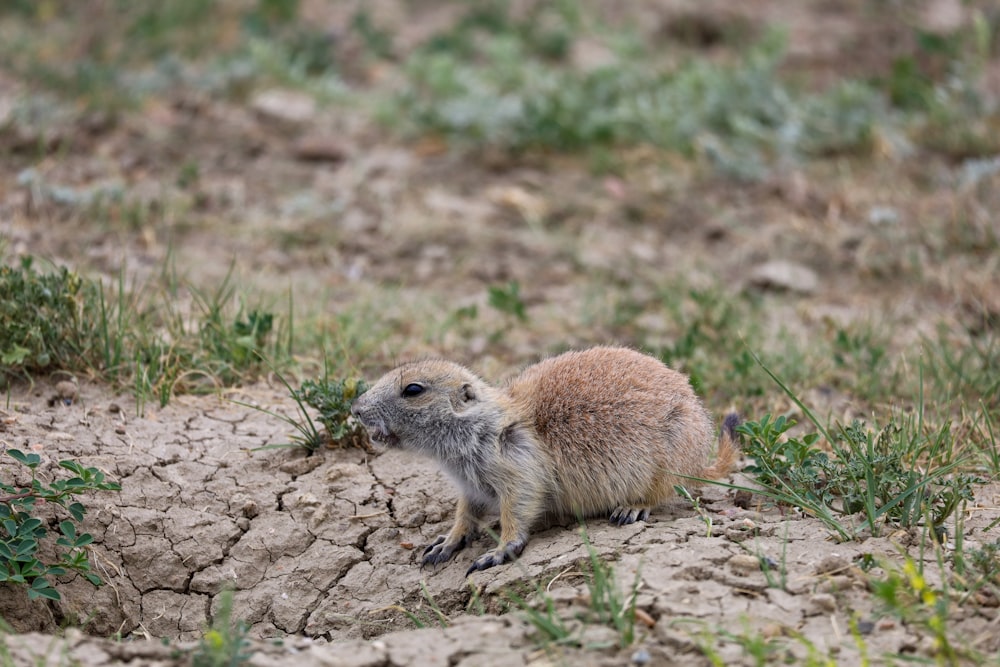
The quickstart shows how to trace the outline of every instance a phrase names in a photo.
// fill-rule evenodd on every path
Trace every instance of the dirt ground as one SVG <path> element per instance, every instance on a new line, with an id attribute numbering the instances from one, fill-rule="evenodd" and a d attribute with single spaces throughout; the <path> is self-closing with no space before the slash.
<path id="1" fill-rule="evenodd" d="M 553 656 L 537 652 L 524 621 L 494 614 L 499 590 L 521 580 L 542 580 L 559 604 L 576 605 L 587 595 L 579 565 L 588 557 L 577 526 L 556 526 L 535 535 L 518 564 L 464 576 L 473 556 L 490 548 L 488 537 L 474 543 L 443 567 L 419 568 L 420 547 L 448 529 L 456 493 L 433 465 L 395 450 L 372 457 L 359 450 L 331 450 L 307 457 L 301 449 L 252 450 L 285 439 L 287 426 L 268 415 L 217 397 L 180 399 L 136 419 L 130 397 L 110 397 L 102 387 L 84 385 L 75 405 L 47 404 L 54 389 L 41 383 L 33 391 L 11 395 L 13 409 L 4 412 L 4 442 L 41 453 L 50 461 L 73 458 L 102 469 L 121 482 L 122 492 L 92 505 L 85 527 L 96 536 L 95 562 L 107 585 L 96 590 L 80 578 L 65 583 L 61 603 L 29 602 L 23 591 L 0 599 L 0 613 L 20 632 L 45 632 L 66 623 L 85 632 L 40 642 L 35 634 L 6 637 L 7 649 L 20 658 L 65 655 L 86 665 L 114 664 L 116 660 L 172 661 L 168 648 L 140 641 L 144 637 L 193 642 L 202 635 L 223 586 L 235 587 L 234 616 L 248 621 L 253 638 L 284 640 L 281 648 L 263 642 L 259 664 L 357 664 L 543 664 Z M 855 614 L 868 623 L 867 647 L 874 654 L 922 654 L 928 641 L 892 620 L 877 620 L 864 576 L 855 564 L 863 554 L 892 559 L 916 537 L 904 531 L 888 537 L 836 545 L 820 522 L 778 510 L 738 509 L 727 491 L 710 486 L 700 499 L 711 526 L 684 501 L 669 502 L 649 522 L 618 528 L 596 519 L 585 524 L 588 538 L 599 554 L 613 560 L 624 591 L 640 576 L 638 605 L 651 625 L 640 625 L 643 639 L 625 653 L 610 649 L 563 656 L 587 664 L 621 664 L 643 649 L 660 664 L 701 664 L 692 638 L 716 624 L 738 631 L 749 627 L 777 634 L 795 629 L 811 639 L 822 653 L 835 646 L 845 665 L 859 660 L 849 626 Z M 986 651 L 998 650 L 993 610 L 980 608 L 955 621 Z M 451 628 L 414 630 L 402 608 L 432 619 L 428 598 L 450 617 L 474 611 L 473 593 L 484 603 L 485 615 L 467 615 Z M 971 540 L 998 515 L 999 487 L 984 487 L 965 529 Z M 286 395 L 261 387 L 228 397 L 270 409 L 289 409 Z M 785 588 L 773 587 L 759 565 L 761 556 L 784 565 Z M 594 627 L 593 644 L 613 639 L 607 628 Z M 132 641 L 113 643 L 87 637 L 125 636 Z"/>
<path id="2" fill-rule="evenodd" d="M 959 257 L 916 284 L 892 249 L 929 214 L 949 209 L 957 166 L 942 159 L 916 169 L 893 156 L 848 166 L 835 160 L 782 170 L 765 183 L 743 184 L 704 175 L 678 161 L 667 179 L 662 162 L 647 165 L 641 148 L 624 155 L 628 178 L 596 177 L 573 157 L 512 162 L 504 156 L 467 156 L 433 143 L 392 140 L 364 110 L 310 106 L 300 117 L 272 109 L 260 95 L 244 105 L 181 91 L 112 121 L 71 109 L 50 119 L 43 135 L 28 125 L 0 136 L 11 156 L 0 164 L 0 230 L 11 253 L 40 255 L 111 279 L 124 267 L 137 284 L 161 271 L 168 256 L 193 283 L 211 286 L 234 270 L 238 282 L 275 296 L 291 291 L 308 312 L 360 312 L 394 332 L 393 340 L 366 340 L 364 329 L 339 331 L 344 351 L 356 343 L 371 356 L 349 360 L 372 379 L 399 357 L 437 354 L 465 362 L 495 380 L 555 348 L 621 340 L 622 332 L 603 321 L 604 294 L 579 289 L 593 275 L 623 284 L 639 302 L 666 272 L 743 289 L 774 259 L 809 269 L 802 281 L 778 277 L 773 316 L 806 338 L 835 322 L 872 318 L 901 322 L 899 345 L 932 331 L 937 321 L 965 321 L 973 304 L 1000 312 L 995 266 Z M 589 648 L 541 647 L 518 614 L 499 614 L 505 586 L 541 580 L 562 609 L 584 605 L 587 590 L 580 567 L 588 555 L 578 526 L 556 526 L 535 534 L 519 563 L 464 576 L 470 561 L 491 546 L 485 537 L 436 570 L 419 566 L 422 547 L 448 528 L 457 494 L 432 463 L 400 453 L 256 448 L 289 440 L 289 424 L 238 402 L 293 416 L 289 393 L 272 379 L 212 396 L 177 396 L 163 409 L 79 376 L 79 397 L 70 405 L 50 401 L 58 376 L 12 387 L 0 412 L 0 445 L 43 454 L 48 475 L 64 457 L 98 467 L 123 486 L 120 493 L 95 495 L 84 525 L 95 537 L 93 560 L 106 585 L 96 590 L 80 578 L 64 581 L 61 602 L 30 601 L 22 590 L 2 589 L 0 614 L 18 633 L 3 636 L 12 664 L 173 665 L 184 660 L 175 652 L 201 638 L 227 584 L 235 588 L 233 616 L 249 623 L 254 665 L 708 665 L 697 642 L 717 627 L 809 640 L 789 642 L 793 660 L 831 651 L 841 665 L 861 664 L 854 622 L 870 655 L 928 656 L 932 639 L 878 613 L 857 560 L 864 555 L 896 559 L 916 542 L 911 532 L 838 545 L 817 520 L 757 504 L 741 510 L 723 487 L 703 488 L 701 515 L 686 501 L 671 501 L 645 523 L 619 528 L 595 518 L 584 526 L 591 545 L 613 563 L 624 590 L 639 580 L 640 640 L 621 651 L 604 627 L 587 628 Z M 736 17 L 756 29 L 778 22 L 789 28 L 789 70 L 808 73 L 812 84 L 890 62 L 892 26 L 859 21 L 850 3 L 789 2 L 706 3 L 701 17 Z M 430 311 L 484 303 L 487 286 L 518 280 L 533 324 L 508 330 L 500 342 L 485 329 L 453 328 L 431 337 L 413 323 Z M 54 193 L 54 183 L 80 197 L 101 188 L 124 187 L 154 212 L 142 223 L 88 222 Z M 979 605 L 956 611 L 951 627 L 981 652 L 1000 652 L 997 606 Z M 992 539 L 982 531 L 1000 516 L 1000 486 L 981 487 L 966 521 L 967 546 Z M 375 4 L 405 42 L 416 43 L 448 14 L 428 10 L 417 21 L 395 2 Z M 652 30 L 687 12 L 683 2 L 647 3 Z M 0 69 L 0 108 L 32 88 Z M 192 160 L 201 168 L 196 193 L 173 185 L 178 169 Z M 928 2 L 924 21 L 952 22 L 960 3 Z M 708 387 L 705 401 L 716 412 L 751 404 Z M 786 567 L 784 587 L 774 587 L 759 565 L 762 557 Z M 737 642 L 719 648 L 724 664 L 753 664 Z M 841 397 L 818 394 L 838 417 L 852 413 Z M 339 12 L 319 2 L 305 5 L 323 20 L 337 22 Z M 888 210 L 903 224 L 878 226 L 875 213 Z M 298 93 L 277 90 L 285 110 Z M 910 552 L 936 571 L 934 555 Z M 433 604 L 452 621 L 438 628 Z M 43 156 L 18 148 L 45 142 Z M 541 210 L 558 228 L 535 224 Z M 645 321 L 645 332 L 655 339 L 659 324 Z M 417 630 L 408 610 L 429 626 Z"/>

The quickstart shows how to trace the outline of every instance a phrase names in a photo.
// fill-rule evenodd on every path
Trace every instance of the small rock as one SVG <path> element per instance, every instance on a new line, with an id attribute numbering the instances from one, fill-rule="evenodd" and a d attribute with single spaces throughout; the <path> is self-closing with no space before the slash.
<path id="1" fill-rule="evenodd" d="M 851 563 L 845 557 L 833 554 L 825 557 L 815 566 L 814 573 L 818 575 L 829 574 L 842 573 L 846 571 L 851 567 Z"/>
<path id="2" fill-rule="evenodd" d="M 249 519 L 258 516 L 260 512 L 259 506 L 255 500 L 251 499 L 247 499 L 243 504 L 240 510 L 243 516 Z"/>
<path id="3" fill-rule="evenodd" d="M 292 150 L 292 154 L 296 159 L 309 162 L 324 162 L 337 163 L 342 161 L 347 157 L 347 152 L 341 142 L 334 138 L 318 135 L 306 135 L 296 142 Z"/>
<path id="4" fill-rule="evenodd" d="M 108 407 L 108 412 L 113 414 L 117 414 L 122 412 L 122 408 L 116 403 L 111 403 Z"/>
<path id="5" fill-rule="evenodd" d="M 72 400 L 76 398 L 78 391 L 77 385 L 71 381 L 61 381 L 56 384 L 57 394 L 62 398 Z"/>
<path id="6" fill-rule="evenodd" d="M 729 541 L 737 543 L 743 542 L 758 535 L 758 532 L 754 526 L 749 527 L 741 523 L 724 527 L 724 535 Z"/>
<path id="7" fill-rule="evenodd" d="M 651 656 L 649 652 L 646 648 L 640 648 L 631 654 L 631 663 L 638 665 L 643 665 L 648 664 L 651 660 Z"/>
<path id="8" fill-rule="evenodd" d="M 291 494 L 285 502 L 286 507 L 318 507 L 322 502 L 313 494 L 306 492 L 301 492 L 303 493 Z"/>
<path id="9" fill-rule="evenodd" d="M 752 494 L 750 491 L 741 489 L 736 491 L 733 498 L 734 505 L 742 509 L 749 509 L 752 499 Z"/>
<path id="10" fill-rule="evenodd" d="M 803 614 L 807 616 L 814 616 L 836 612 L 836 600 L 833 595 L 825 593 L 818 593 L 813 595 L 809 599 L 809 603 Z"/>
<path id="11" fill-rule="evenodd" d="M 896 627 L 897 623 L 894 619 L 886 617 L 881 619 L 875 624 L 873 629 L 878 629 L 879 631 L 883 631 L 890 630 Z M 867 621 L 859 621 L 859 632 L 860 630 L 860 624 Z"/>
<path id="12" fill-rule="evenodd" d="M 585 625 L 580 633 L 580 640 L 583 645 L 600 646 L 612 646 L 617 644 L 620 639 L 617 632 L 610 627 L 599 625 Z"/>
<path id="13" fill-rule="evenodd" d="M 929 636 L 923 636 L 917 641 L 916 651 L 922 655 L 929 656 L 936 655 L 939 651 L 937 640 L 933 637 Z"/>
<path id="14" fill-rule="evenodd" d="M 858 633 L 862 635 L 870 635 L 874 630 L 876 626 L 872 621 L 868 620 L 859 620 L 856 625 Z M 892 621 L 892 619 L 883 619 L 886 620 Z M 888 627 L 892 627 L 891 625 Z"/>
<path id="15" fill-rule="evenodd" d="M 736 554 L 726 562 L 732 572 L 740 576 L 748 576 L 756 572 L 760 571 L 760 561 L 757 557 L 747 554 Z"/>
<path id="16" fill-rule="evenodd" d="M 283 472 L 296 476 L 305 475 L 323 464 L 323 458 L 318 456 L 300 458 L 287 462 L 278 467 Z"/>
<path id="17" fill-rule="evenodd" d="M 873 206 L 868 213 L 868 222 L 874 226 L 881 226 L 894 224 L 898 222 L 900 217 L 899 211 L 892 207 L 886 206 Z"/>
<path id="18" fill-rule="evenodd" d="M 895 542 L 903 546 L 910 546 L 916 543 L 915 535 L 915 531 L 904 529 L 895 530 L 889 537 L 890 542 Z"/>
<path id="19" fill-rule="evenodd" d="M 273 89 L 260 92 L 253 97 L 250 104 L 253 111 L 266 120 L 275 121 L 292 125 L 301 125 L 311 120 L 316 113 L 316 103 L 313 98 L 305 94 L 287 90 Z"/>
<path id="20" fill-rule="evenodd" d="M 78 388 L 75 382 L 67 380 L 59 381 L 55 386 L 56 394 L 49 398 L 48 403 L 51 406 L 58 404 L 68 405 L 72 405 L 76 398 L 78 393 Z"/>
<path id="21" fill-rule="evenodd" d="M 121 424 L 117 424 L 119 425 L 116 425 L 114 430 L 116 434 L 121 435 L 125 435 L 127 432 L 125 425 Z"/>
<path id="22" fill-rule="evenodd" d="M 771 639 L 783 636 L 784 634 L 784 628 L 781 624 L 772 622 L 765 625 L 761 630 L 761 634 L 766 638 Z"/>
<path id="23" fill-rule="evenodd" d="M 805 294 L 810 294 L 816 291 L 819 283 L 817 275 L 813 270 L 803 265 L 783 260 L 775 260 L 761 265 L 754 269 L 750 276 L 750 284 L 755 287 L 766 290 L 787 291 Z"/>
<path id="24" fill-rule="evenodd" d="M 532 193 L 523 188 L 515 186 L 499 186 L 489 189 L 487 196 L 491 202 L 514 212 L 530 224 L 537 224 L 544 220 L 549 214 L 549 203 L 542 197 Z"/>
<path id="25" fill-rule="evenodd" d="M 852 586 L 853 581 L 851 577 L 846 575 L 831 575 L 824 579 L 815 589 L 822 593 L 835 593 L 850 590 Z"/>
<path id="26" fill-rule="evenodd" d="M 648 612 L 641 608 L 635 608 L 635 620 L 649 628 L 655 627 L 657 621 Z"/>

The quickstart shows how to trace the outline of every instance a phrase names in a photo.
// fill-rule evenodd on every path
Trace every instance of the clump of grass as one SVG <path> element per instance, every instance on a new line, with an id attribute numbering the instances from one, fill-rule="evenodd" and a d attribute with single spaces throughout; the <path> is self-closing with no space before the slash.
<path id="1" fill-rule="evenodd" d="M 149 285 L 130 290 L 123 270 L 112 288 L 59 266 L 45 273 L 36 270 L 34 260 L 25 256 L 16 267 L 0 266 L 0 366 L 6 376 L 28 375 L 59 370 L 88 373 L 122 387 L 132 386 L 140 406 L 153 397 L 163 406 L 176 393 L 202 393 L 245 381 L 264 369 L 264 355 L 280 360 L 290 357 L 292 332 L 273 313 L 261 308 L 248 308 L 234 286 L 231 272 L 213 291 L 187 286 L 193 310 L 184 313 L 178 295 L 182 288 L 158 290 Z"/>
<path id="2" fill-rule="evenodd" d="M 988 543 L 977 549 L 972 549 L 962 555 L 962 563 L 959 574 L 964 575 L 966 591 L 974 592 L 982 588 L 988 588 L 991 592 L 992 597 L 997 597 L 1000 592 L 1000 539 L 996 539 L 992 542 Z"/>
<path id="3" fill-rule="evenodd" d="M 906 557 L 900 569 L 887 564 L 884 578 L 870 580 L 872 594 L 882 607 L 882 613 L 891 615 L 907 624 L 921 628 L 931 636 L 933 643 L 933 657 L 941 664 L 959 664 L 962 657 L 971 657 L 970 652 L 957 645 L 949 639 L 948 627 L 950 595 L 948 589 L 936 590 L 926 581 L 921 567 L 913 559 Z"/>
<path id="4" fill-rule="evenodd" d="M 831 656 L 832 652 L 825 653 L 804 635 L 790 628 L 785 628 L 782 636 L 774 637 L 752 628 L 745 618 L 742 629 L 738 631 L 728 627 L 713 627 L 703 621 L 688 619 L 678 619 L 672 622 L 676 627 L 693 626 L 693 631 L 688 633 L 702 654 L 714 667 L 724 667 L 732 663 L 732 656 L 726 656 L 718 648 L 720 644 L 734 644 L 741 649 L 742 664 L 761 666 L 777 664 L 793 664 L 805 667 L 836 667 L 837 663 Z M 861 640 L 861 651 L 865 651 L 863 640 Z"/>
<path id="5" fill-rule="evenodd" d="M 300 0 L 261 0 L 249 3 L 222 3 L 211 0 L 178 0 L 169 3 L 127 4 L 110 8 L 84 8 L 77 3 L 53 0 L 7 16 L 13 25 L 5 34 L 14 36 L 0 47 L 0 57 L 17 74 L 63 96 L 73 97 L 91 108 L 113 111 L 133 108 L 146 97 L 181 85 L 215 89 L 236 88 L 273 81 L 296 85 L 330 76 L 336 69 L 334 42 L 325 31 L 300 17 Z"/>
<path id="6" fill-rule="evenodd" d="M 863 527 L 877 536 L 885 525 L 905 528 L 914 527 L 926 521 L 936 532 L 957 511 L 961 503 L 972 499 L 974 483 L 985 481 L 958 470 L 965 461 L 954 457 L 950 423 L 929 434 L 921 433 L 912 417 L 896 420 L 881 428 L 872 428 L 857 420 L 850 425 L 838 427 L 829 454 L 818 446 L 819 433 L 809 433 L 797 438 L 785 435 L 794 425 L 794 421 L 766 416 L 762 420 L 746 422 L 737 429 L 746 439 L 746 453 L 755 461 L 748 469 L 768 495 L 784 503 L 798 506 L 820 518 L 844 538 L 856 537 L 859 529 L 849 530 L 837 517 L 861 514 Z"/>
<path id="7" fill-rule="evenodd" d="M 748 421 L 736 429 L 744 437 L 746 454 L 754 461 L 748 470 L 760 486 L 756 491 L 781 503 L 798 507 L 819 518 L 843 540 L 858 538 L 863 528 L 877 536 L 885 525 L 908 528 L 924 524 L 937 535 L 942 531 L 944 522 L 956 512 L 962 503 L 972 499 L 974 485 L 985 481 L 962 470 L 969 460 L 956 450 L 954 434 L 949 421 L 934 430 L 924 424 L 922 395 L 916 415 L 894 416 L 885 427 L 867 426 L 858 420 L 832 431 L 826 428 L 793 392 L 762 363 L 762 367 L 808 418 L 817 431 L 797 436 L 788 434 L 795 423 L 782 417 L 774 419 L 769 415 L 757 421 Z M 845 525 L 841 517 L 861 516 L 859 526 Z M 820 447 L 821 437 L 826 441 L 829 451 Z"/>
<path id="8" fill-rule="evenodd" d="M 454 26 L 431 38 L 406 64 L 409 85 L 396 98 L 392 123 L 405 119 L 413 132 L 441 135 L 466 146 L 571 151 L 612 146 L 646 144 L 700 158 L 723 173 L 750 180 L 766 174 L 773 163 L 809 157 L 869 153 L 878 146 L 906 144 L 906 139 L 957 155 L 995 154 L 996 141 L 988 132 L 997 115 L 978 81 L 994 46 L 996 28 L 979 13 L 971 26 L 949 36 L 920 35 L 913 53 L 902 57 L 887 80 L 841 80 L 816 93 L 790 84 L 779 71 L 785 58 L 785 36 L 773 31 L 725 62 L 686 55 L 681 45 L 659 42 L 656 50 L 647 47 L 629 30 L 607 26 L 572 3 L 539 3 L 517 15 L 504 2 L 472 7 Z M 615 55 L 605 65 L 590 69 L 576 68 L 567 56 L 582 37 L 604 43 Z M 918 70 L 929 54 L 946 62 L 943 76 L 931 77 Z"/>
<path id="9" fill-rule="evenodd" d="M 190 285 L 173 287 L 160 291 L 148 286 L 137 290 L 128 290 L 121 275 L 116 289 L 106 297 L 102 287 L 99 303 L 91 307 L 91 317 L 96 318 L 104 357 L 90 366 L 94 371 L 121 385 L 131 384 L 141 407 L 146 399 L 155 398 L 162 407 L 176 394 L 212 392 L 226 386 L 233 386 L 253 378 L 267 368 L 263 358 L 282 360 L 291 357 L 291 312 L 285 326 L 273 312 L 260 308 L 246 308 L 244 296 L 237 294 L 231 271 L 214 290 L 203 290 Z M 191 295 L 190 310 L 184 310 L 178 297 L 185 289 Z"/>
<path id="10" fill-rule="evenodd" d="M 527 619 L 538 631 L 544 642 L 562 645 L 583 646 L 584 642 L 579 634 L 587 624 L 603 625 L 612 628 L 618 636 L 618 648 L 625 648 L 636 642 L 636 601 L 641 577 L 638 571 L 630 589 L 625 592 L 621 589 L 612 566 L 601 559 L 584 532 L 583 537 L 588 553 L 586 567 L 583 573 L 588 590 L 587 606 L 572 619 L 563 618 L 554 600 L 538 582 L 531 601 L 512 589 L 505 590 L 504 595 L 510 602 L 524 613 Z"/>
<path id="11" fill-rule="evenodd" d="M 957 400 L 973 404 L 981 402 L 987 410 L 995 412 L 1000 408 L 1000 375 L 995 370 L 1000 367 L 1000 336 L 990 331 L 980 336 L 968 336 L 957 342 L 942 330 L 935 339 L 925 339 L 928 380 L 940 402 L 948 403 Z"/>
<path id="12" fill-rule="evenodd" d="M 88 308 L 99 294 L 95 286 L 64 266 L 47 273 L 37 272 L 32 256 L 22 258 L 16 267 L 6 266 L 0 267 L 0 366 L 4 375 L 45 372 L 61 368 L 77 368 L 81 361 L 93 358 L 97 341 L 87 335 L 93 332 L 88 325 Z"/>
<path id="13" fill-rule="evenodd" d="M 333 379 L 326 376 L 319 380 L 308 380 L 302 383 L 300 388 L 292 391 L 292 397 L 300 407 L 305 403 L 319 412 L 319 420 L 325 429 L 325 436 L 322 441 L 340 444 L 344 446 L 364 446 L 367 440 L 363 427 L 358 423 L 350 419 L 350 409 L 353 402 L 369 388 L 366 380 L 353 378 Z"/>
<path id="14" fill-rule="evenodd" d="M 688 155 L 700 155 L 721 169 L 743 177 L 763 174 L 767 155 L 824 154 L 868 149 L 884 111 L 878 91 L 859 83 L 844 84 L 817 95 L 797 93 L 780 81 L 776 71 L 782 59 L 784 39 L 776 34 L 767 37 L 732 64 L 719 64 L 693 59 L 673 69 L 656 68 L 645 51 L 622 53 L 611 64 L 589 71 L 578 71 L 547 56 L 532 33 L 509 19 L 496 18 L 477 40 L 433 40 L 412 58 L 407 67 L 410 84 L 397 100 L 401 115 L 411 120 L 416 131 L 442 134 L 465 143 L 494 145 L 515 150 L 532 149 L 578 150 L 602 145 L 647 143 Z M 581 35 L 580 19 L 562 23 L 562 54 Z"/>

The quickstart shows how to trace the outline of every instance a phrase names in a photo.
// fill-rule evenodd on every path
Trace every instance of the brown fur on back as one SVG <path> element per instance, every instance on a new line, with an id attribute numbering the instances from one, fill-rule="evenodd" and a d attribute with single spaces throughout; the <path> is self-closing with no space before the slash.
<path id="1" fill-rule="evenodd" d="M 549 452 L 557 485 L 553 510 L 559 513 L 589 515 L 609 511 L 618 505 L 655 506 L 673 493 L 673 485 L 683 481 L 674 474 L 701 478 L 706 472 L 726 474 L 707 467 L 714 442 L 712 422 L 684 375 L 670 369 L 653 358 L 630 349 L 601 347 L 560 355 L 531 366 L 504 386 L 516 413 L 531 423 Z"/>

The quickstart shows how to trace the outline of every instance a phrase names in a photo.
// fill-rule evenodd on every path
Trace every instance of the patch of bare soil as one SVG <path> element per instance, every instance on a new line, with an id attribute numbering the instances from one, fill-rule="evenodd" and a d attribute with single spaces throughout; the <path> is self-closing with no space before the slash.
<path id="1" fill-rule="evenodd" d="M 13 254 L 33 254 L 113 277 L 122 269 L 139 284 L 171 260 L 198 285 L 218 283 L 233 268 L 251 284 L 293 289 L 297 303 L 321 303 L 330 313 L 353 312 L 361 298 L 384 289 L 396 295 L 391 303 L 375 301 L 379 325 L 407 337 L 432 303 L 444 312 L 479 303 L 483 325 L 408 341 L 405 355 L 438 354 L 471 364 L 494 380 L 557 346 L 628 340 L 630 330 L 610 326 L 616 306 L 603 292 L 583 294 L 581 284 L 614 283 L 639 310 L 679 274 L 688 281 L 781 291 L 788 298 L 773 303 L 772 320 L 819 337 L 834 324 L 886 314 L 909 325 L 896 336 L 902 345 L 932 331 L 937 319 L 962 320 L 973 306 L 999 313 L 995 267 L 970 256 L 920 267 L 922 283 L 912 280 L 913 260 L 893 251 L 924 234 L 924 222 L 953 216 L 953 166 L 932 164 L 916 175 L 900 160 L 812 165 L 778 172 L 767 184 L 739 185 L 694 174 L 691 165 L 650 158 L 640 148 L 620 155 L 627 178 L 593 176 L 578 157 L 515 162 L 508 156 L 462 156 L 435 144 L 400 145 L 357 110 L 307 108 L 295 119 L 260 96 L 244 105 L 185 91 L 112 121 L 74 113 L 42 130 L 0 135 L 0 229 Z M 603 626 L 586 627 L 587 650 L 542 645 L 534 630 L 515 614 L 501 614 L 504 586 L 539 579 L 562 610 L 584 609 L 588 592 L 580 569 L 588 554 L 577 526 L 556 526 L 535 534 L 518 563 L 464 577 L 471 560 L 492 546 L 485 536 L 438 569 L 420 568 L 421 548 L 449 528 L 456 492 L 431 462 L 394 451 L 371 455 L 355 450 L 257 449 L 289 440 L 289 425 L 234 400 L 293 415 L 293 404 L 283 388 L 262 384 L 211 397 L 176 396 L 163 410 L 84 381 L 74 405 L 50 404 L 54 380 L 12 388 L 0 422 L 0 445 L 40 453 L 45 475 L 56 476 L 58 460 L 72 458 L 105 471 L 123 490 L 85 499 L 94 562 L 106 585 L 96 590 L 80 577 L 60 581 L 61 602 L 30 601 L 20 588 L 0 587 L 0 615 L 20 633 L 2 636 L 13 665 L 42 663 L 174 665 L 204 632 L 227 585 L 235 589 L 233 617 L 249 622 L 254 665 L 336 665 L 709 664 L 694 641 L 718 626 L 774 637 L 804 636 L 823 656 L 830 647 L 848 664 L 860 664 L 851 623 L 863 634 L 868 653 L 927 656 L 933 641 L 877 613 L 859 557 L 897 558 L 915 537 L 907 533 L 836 545 L 816 519 L 753 506 L 743 510 L 723 488 L 704 488 L 702 517 L 686 502 L 667 503 L 648 522 L 617 529 L 596 518 L 585 525 L 596 553 L 613 561 L 623 591 L 639 578 L 640 640 L 622 651 Z M 685 2 L 636 3 L 646 29 L 709 43 L 727 30 L 787 25 L 792 68 L 814 74 L 818 86 L 848 65 L 867 73 L 892 61 L 897 33 L 886 21 L 859 21 L 855 2 L 713 2 L 693 14 Z M 518 280 L 533 322 L 491 343 L 484 296 L 489 286 Z M 985 603 L 954 610 L 949 629 L 983 652 L 999 651 L 996 605 Z M 132 222 L 117 218 L 81 225 L 84 199 L 103 188 L 122 188 L 145 217 Z M 446 11 L 410 21 L 403 2 L 379 2 L 375 17 L 398 17 L 400 48 L 452 19 Z M 998 515 L 999 489 L 985 486 L 965 522 L 967 548 Z M 0 71 L 0 107 L 29 88 Z M 638 315 L 644 341 L 651 344 L 668 329 L 663 321 Z M 379 348 L 363 369 L 375 377 L 399 350 Z M 176 176 L 186 164 L 198 165 L 198 183 L 181 188 Z M 706 403 L 726 410 L 725 387 L 706 387 Z M 818 412 L 839 417 L 851 410 L 840 396 Z M 744 659 L 731 642 L 720 649 L 727 665 Z M 450 619 L 451 627 L 437 628 L 431 601 Z M 909 549 L 934 574 L 933 554 Z M 917 245 L 929 256 L 948 255 L 929 241 Z M 329 3 L 304 3 L 326 21 Z M 406 609 L 431 627 L 417 630 Z M 16 466 L 0 457 L 4 477 Z"/>
<path id="2" fill-rule="evenodd" d="M 122 484 L 122 492 L 90 498 L 84 528 L 96 536 L 91 555 L 107 585 L 96 590 L 79 578 L 62 581 L 62 602 L 28 601 L 22 590 L 10 590 L 0 600 L 0 613 L 20 634 L 3 639 L 18 665 L 47 656 L 64 656 L 89 666 L 112 664 L 175 664 L 178 649 L 202 636 L 225 585 L 235 588 L 234 617 L 247 621 L 254 639 L 283 639 L 280 646 L 257 641 L 253 664 L 423 665 L 528 664 L 541 656 L 530 627 L 517 615 L 462 615 L 464 611 L 498 610 L 504 586 L 540 579 L 561 608 L 582 604 L 588 592 L 580 569 L 588 555 L 577 526 L 556 526 L 535 534 L 518 563 L 464 577 L 471 559 L 491 546 L 483 537 L 445 565 L 432 569 L 419 567 L 420 548 L 448 529 L 456 498 L 448 481 L 426 461 L 395 450 L 371 456 L 357 450 L 326 450 L 307 457 L 302 449 L 253 450 L 286 440 L 288 426 L 266 414 L 216 397 L 184 398 L 138 419 L 130 399 L 110 396 L 100 387 L 84 386 L 75 405 L 49 404 L 50 387 L 14 391 L 4 419 L 3 443 L 43 455 L 45 476 L 65 457 L 99 468 Z M 802 632 L 821 652 L 836 646 L 847 664 L 859 659 L 849 628 L 859 622 L 870 653 L 926 653 L 929 641 L 894 621 L 878 619 L 859 562 L 861 555 L 892 559 L 915 537 L 907 533 L 835 545 L 819 522 L 789 513 L 738 508 L 726 490 L 709 486 L 700 500 L 706 514 L 698 515 L 687 502 L 672 501 L 655 513 L 651 521 L 620 528 L 598 519 L 586 522 L 587 536 L 600 556 L 613 559 L 623 592 L 638 581 L 641 641 L 624 652 L 614 648 L 566 653 L 564 657 L 587 664 L 619 663 L 640 650 L 664 663 L 705 664 L 692 639 L 720 624 L 737 632 L 754 629 L 770 636 Z M 953 620 L 962 636 L 979 637 L 979 650 L 995 651 L 995 609 L 977 607 Z M 262 385 L 230 397 L 273 410 L 290 411 L 290 399 Z M 429 599 L 446 615 L 461 617 L 448 629 L 414 629 L 403 608 L 435 625 Z M 594 626 L 584 635 L 590 644 L 616 646 L 610 628 Z M 965 525 L 972 536 L 996 517 L 996 510 L 974 512 Z M 56 639 L 32 634 L 65 624 L 82 629 Z M 982 490 L 984 504 L 996 507 L 996 486 Z M 114 635 L 130 638 L 122 643 L 95 638 Z M 172 639 L 171 648 L 152 640 Z"/>

